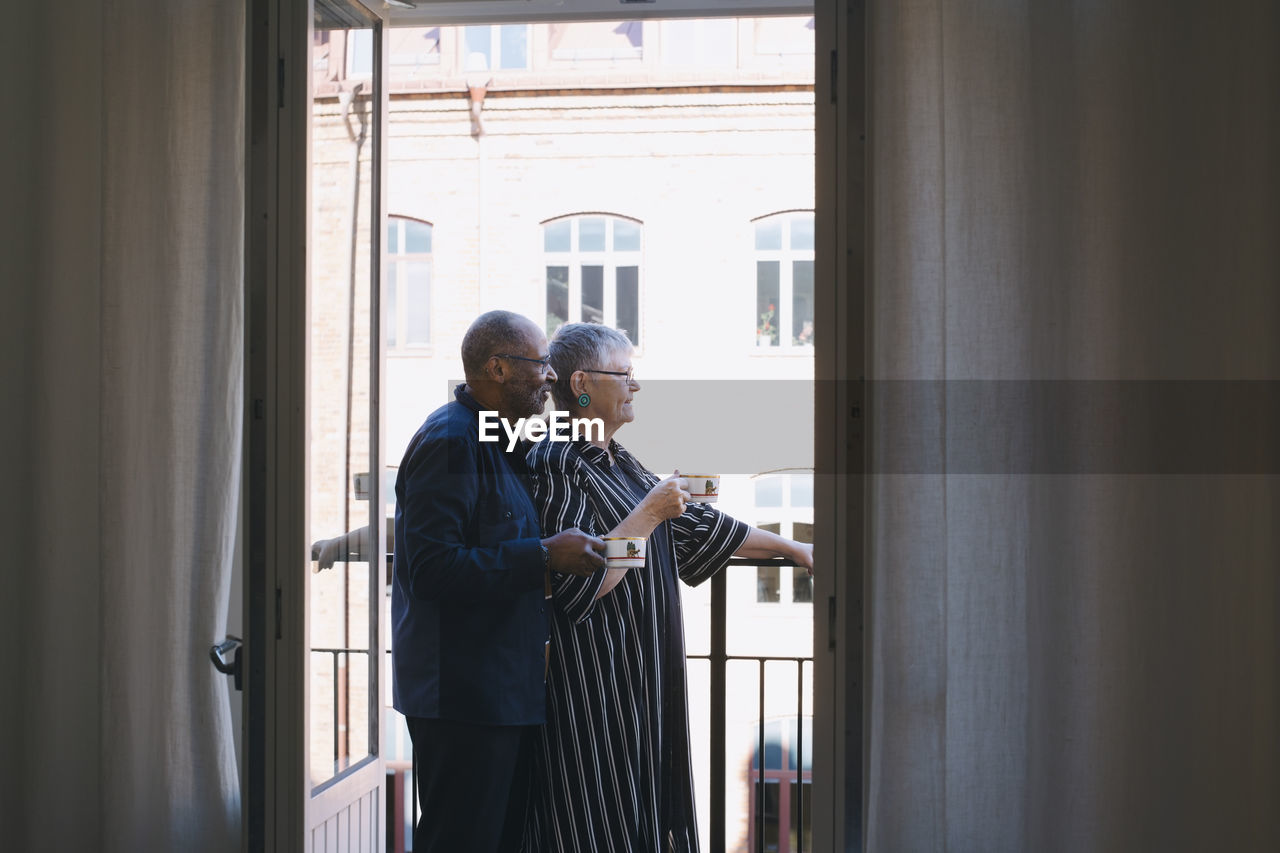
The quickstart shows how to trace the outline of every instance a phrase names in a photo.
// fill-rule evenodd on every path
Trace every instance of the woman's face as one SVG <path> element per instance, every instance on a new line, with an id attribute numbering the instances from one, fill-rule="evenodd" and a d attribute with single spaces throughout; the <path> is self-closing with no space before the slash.
<path id="1" fill-rule="evenodd" d="M 628 377 L 632 367 L 632 350 L 628 348 L 620 350 L 609 350 L 603 362 L 583 371 L 583 388 L 590 397 L 590 403 L 584 408 L 579 410 L 583 416 L 602 420 L 609 435 L 623 424 L 634 420 L 633 401 L 635 392 L 640 389 L 640 385 Z"/>

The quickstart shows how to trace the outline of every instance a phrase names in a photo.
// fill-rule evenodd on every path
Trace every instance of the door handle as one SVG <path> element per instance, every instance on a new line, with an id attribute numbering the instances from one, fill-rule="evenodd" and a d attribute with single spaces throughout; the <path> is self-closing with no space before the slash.
<path id="1" fill-rule="evenodd" d="M 227 635 L 223 642 L 210 647 L 210 659 L 215 668 L 221 673 L 233 676 L 234 686 L 237 691 L 242 690 L 242 640 L 238 637 Z M 233 653 L 233 656 L 229 664 L 226 656 Z"/>

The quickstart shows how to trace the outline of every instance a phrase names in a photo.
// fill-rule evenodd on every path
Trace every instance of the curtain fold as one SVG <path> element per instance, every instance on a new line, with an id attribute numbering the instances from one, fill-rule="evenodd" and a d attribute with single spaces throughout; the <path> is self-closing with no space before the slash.
<path id="1" fill-rule="evenodd" d="M 244 21 L 242 4 L 202 0 L 115 0 L 105 5 L 103 27 L 103 217 L 100 373 L 102 624 L 102 850 L 230 850 L 239 846 L 239 789 L 228 696 L 231 681 L 210 666 L 208 647 L 224 638 L 237 521 L 242 425 Z"/>
<path id="2" fill-rule="evenodd" d="M 1280 791 L 1280 612 L 1280 467 L 1277 462 L 1280 303 L 1280 12 L 1270 4 L 916 0 L 868 6 L 871 469 L 869 484 L 868 850 L 1259 850 L 1280 848 L 1280 821 L 1268 804 Z"/>

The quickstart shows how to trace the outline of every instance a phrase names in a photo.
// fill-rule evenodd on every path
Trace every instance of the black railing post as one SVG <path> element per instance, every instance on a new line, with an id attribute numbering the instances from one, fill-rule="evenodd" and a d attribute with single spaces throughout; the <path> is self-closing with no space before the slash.
<path id="1" fill-rule="evenodd" d="M 332 650 L 333 706 L 333 751 L 334 755 L 332 773 L 336 774 L 339 768 L 338 764 L 340 753 L 339 720 L 338 706 L 339 702 L 339 686 L 338 681 L 339 659 L 340 651 Z"/>
<path id="2" fill-rule="evenodd" d="M 710 643 L 709 651 L 710 719 L 710 763 L 709 774 L 711 793 L 710 850 L 714 853 L 723 853 L 726 848 L 726 712 L 725 701 L 727 685 L 726 678 L 727 644 L 727 587 L 726 572 L 722 570 L 712 576 L 711 585 Z"/>
<path id="3" fill-rule="evenodd" d="M 757 853 L 764 853 L 766 819 L 765 810 L 766 798 L 765 794 L 767 765 L 766 756 L 765 721 L 765 658 L 758 658 L 758 766 L 757 810 L 756 819 L 757 829 L 755 846 Z"/>
<path id="4" fill-rule="evenodd" d="M 795 818 L 797 830 L 797 848 L 796 853 L 804 853 L 804 824 L 803 820 L 804 784 L 804 775 L 803 756 L 804 750 L 803 721 L 804 717 L 803 710 L 804 689 L 803 684 L 803 674 L 804 660 L 797 660 L 797 727 L 796 750 L 796 803 Z"/>

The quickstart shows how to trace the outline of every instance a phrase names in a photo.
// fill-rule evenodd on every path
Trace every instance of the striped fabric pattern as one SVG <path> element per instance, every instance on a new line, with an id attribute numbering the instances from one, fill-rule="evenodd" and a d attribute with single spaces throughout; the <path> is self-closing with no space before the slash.
<path id="1" fill-rule="evenodd" d="M 690 504 L 684 515 L 662 524 L 649 538 L 646 566 L 631 570 L 603 599 L 595 600 L 605 573 L 590 578 L 553 574 L 547 718 L 536 763 L 528 851 L 694 851 L 698 850 L 689 745 L 683 626 L 678 579 L 695 586 L 713 575 L 745 540 L 749 527 L 704 504 Z M 618 463 L 612 466 L 605 451 L 584 442 L 543 442 L 531 449 L 528 463 L 545 536 L 573 526 L 600 536 L 618 524 L 659 479 L 614 441 L 610 446 Z"/>

